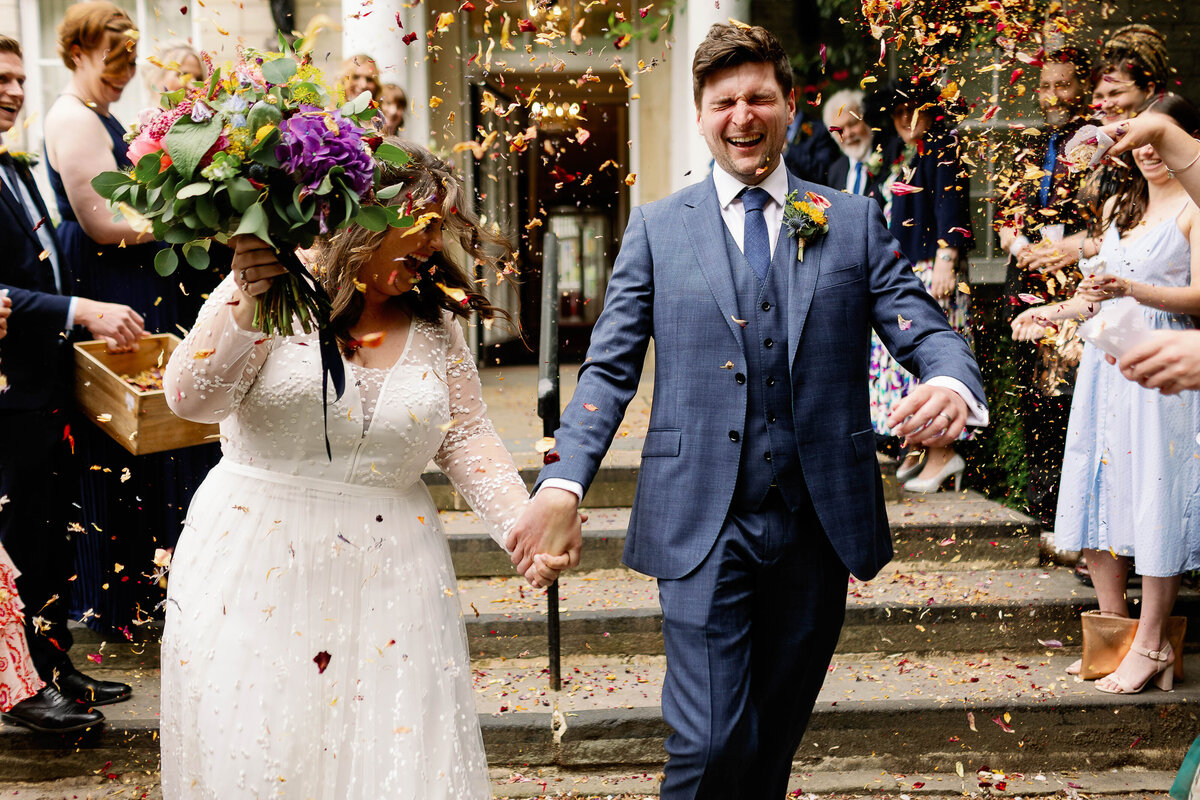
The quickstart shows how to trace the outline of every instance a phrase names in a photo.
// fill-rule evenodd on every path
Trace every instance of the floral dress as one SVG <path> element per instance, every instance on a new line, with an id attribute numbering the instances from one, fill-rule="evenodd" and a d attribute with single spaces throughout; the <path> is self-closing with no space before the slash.
<path id="1" fill-rule="evenodd" d="M 891 409 L 910 392 L 919 381 L 894 359 L 877 335 L 872 332 L 869 385 L 871 420 L 877 434 L 888 436 L 893 434 L 887 422 Z M 969 295 L 960 289 L 966 273 L 966 261 L 960 248 L 959 262 L 956 266 L 956 290 L 947 298 L 936 300 L 946 314 L 950 326 L 964 337 L 973 350 L 969 313 Z M 884 214 L 891 228 L 896 193 L 892 189 L 897 182 L 906 183 L 912 180 L 917 160 L 921 158 L 937 158 L 937 154 L 919 155 L 915 147 L 910 145 L 892 166 L 890 173 L 879 187 L 884 200 Z M 927 258 L 914 261 L 913 270 L 928 292 L 932 287 L 934 258 Z M 972 429 L 966 428 L 960 438 L 967 439 L 972 438 Z"/>
<path id="2" fill-rule="evenodd" d="M 33 666 L 25 637 L 23 607 L 16 588 L 16 579 L 19 574 L 4 548 L 0 545 L 0 711 L 7 711 L 20 702 L 33 696 L 44 687 Z"/>

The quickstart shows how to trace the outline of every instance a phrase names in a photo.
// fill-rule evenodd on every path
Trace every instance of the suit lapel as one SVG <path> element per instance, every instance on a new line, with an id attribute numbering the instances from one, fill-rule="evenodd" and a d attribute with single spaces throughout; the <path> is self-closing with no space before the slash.
<path id="1" fill-rule="evenodd" d="M 36 234 L 32 229 L 27 211 L 9 188 L 7 181 L 0 180 L 0 197 L 16 225 L 21 230 L 41 249 Z M 18 172 L 18 181 L 20 177 Z"/>
<path id="2" fill-rule="evenodd" d="M 706 280 L 731 332 L 738 344 L 742 345 L 742 328 L 734 321 L 738 312 L 731 265 L 728 259 L 724 235 L 726 227 L 720 213 L 714 184 L 710 176 L 698 201 L 691 198 L 685 200 L 682 210 L 683 221 L 694 249 L 696 262 Z"/>
<path id="3" fill-rule="evenodd" d="M 789 364 L 794 364 L 805 322 L 813 300 L 816 283 L 821 267 L 826 234 L 815 238 L 806 245 L 802 262 L 797 259 L 797 243 L 794 237 L 788 237 L 789 246 L 787 252 L 788 267 L 794 271 L 791 277 L 789 305 L 788 330 Z M 789 193 L 797 189 L 803 197 L 803 182 L 789 173 Z"/>

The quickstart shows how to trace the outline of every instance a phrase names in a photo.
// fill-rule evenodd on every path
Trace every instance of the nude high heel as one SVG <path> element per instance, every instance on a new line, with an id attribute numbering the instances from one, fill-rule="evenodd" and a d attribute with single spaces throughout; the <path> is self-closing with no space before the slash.
<path id="1" fill-rule="evenodd" d="M 936 493 L 947 478 L 953 477 L 953 491 L 957 492 L 962 490 L 963 478 L 966 464 L 964 460 L 959 454 L 955 453 L 937 474 L 927 479 L 913 478 L 907 481 L 903 487 L 905 491 L 915 493 Z"/>
<path id="2" fill-rule="evenodd" d="M 922 450 L 916 454 L 915 460 L 909 465 L 905 466 L 904 461 L 907 461 L 909 457 L 915 455 L 912 453 L 907 454 L 895 473 L 897 481 L 905 482 L 910 479 L 918 475 L 924 465 L 925 455 Z"/>
<path id="3" fill-rule="evenodd" d="M 1114 694 L 1134 694 L 1142 692 L 1152 679 L 1161 690 L 1171 691 L 1173 687 L 1175 655 L 1169 643 L 1165 641 L 1159 650 L 1147 650 L 1133 645 L 1129 650 L 1159 664 L 1157 671 L 1149 676 L 1138 687 L 1130 687 L 1122 683 L 1118 675 L 1114 672 L 1102 680 L 1111 680 L 1116 685 L 1115 689 L 1106 688 L 1098 682 L 1095 687 L 1102 692 Z"/>

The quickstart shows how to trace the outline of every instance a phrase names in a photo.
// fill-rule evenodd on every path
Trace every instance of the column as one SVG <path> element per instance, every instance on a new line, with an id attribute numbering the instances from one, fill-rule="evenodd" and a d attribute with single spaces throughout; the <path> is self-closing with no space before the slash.
<path id="1" fill-rule="evenodd" d="M 342 0 L 342 50 L 344 58 L 364 52 L 374 58 L 380 70 L 382 82 L 400 85 L 409 97 L 409 106 L 405 116 L 404 134 L 420 144 L 429 144 L 427 41 L 426 4 L 416 4 L 411 7 L 403 0 Z M 418 37 L 410 44 L 404 44 L 403 37 L 414 32 Z M 398 27 L 397 18 L 403 27 Z"/>
<path id="2" fill-rule="evenodd" d="M 677 143 L 671 153 L 671 190 L 675 191 L 698 181 L 707 175 L 711 155 L 696 125 L 696 109 L 693 99 L 691 65 L 696 48 L 714 23 L 727 23 L 730 18 L 749 23 L 750 0 L 723 0 L 719 4 L 708 0 L 689 0 L 677 6 L 681 16 L 674 21 L 675 40 L 671 57 L 672 98 L 670 131 Z"/>

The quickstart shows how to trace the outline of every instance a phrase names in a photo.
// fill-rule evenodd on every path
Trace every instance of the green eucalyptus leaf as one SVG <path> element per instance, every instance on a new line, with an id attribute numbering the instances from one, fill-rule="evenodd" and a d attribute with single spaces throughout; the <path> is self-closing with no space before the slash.
<path id="1" fill-rule="evenodd" d="M 172 274 L 178 266 L 178 257 L 173 248 L 163 248 L 156 253 L 154 260 L 154 267 L 156 272 L 162 276 L 167 276 Z"/>
<path id="2" fill-rule="evenodd" d="M 184 117 L 171 126 L 165 138 L 165 147 L 170 154 L 176 171 L 186 179 L 190 179 L 204 156 L 217 140 L 222 130 L 222 121 L 218 115 L 207 122 L 197 124 Z"/>
<path id="3" fill-rule="evenodd" d="M 377 232 L 385 230 L 388 226 L 389 222 L 388 214 L 385 208 L 381 206 L 376 205 L 374 206 L 364 206 L 360 208 L 355 220 L 360 226 L 368 230 Z"/>
<path id="4" fill-rule="evenodd" d="M 383 200 L 387 200 L 396 196 L 404 187 L 404 185 L 398 183 L 384 188 L 375 192 L 376 199 Z"/>
<path id="5" fill-rule="evenodd" d="M 195 209 L 197 214 L 205 226 L 214 230 L 219 227 L 220 221 L 216 205 L 210 196 L 206 195 L 197 197 Z"/>
<path id="6" fill-rule="evenodd" d="M 365 90 L 356 97 L 348 101 L 341 107 L 340 111 L 344 116 L 351 117 L 360 114 L 368 108 L 372 99 L 371 92 Z"/>
<path id="7" fill-rule="evenodd" d="M 260 195 L 260 190 L 256 188 L 245 178 L 239 176 L 227 182 L 226 184 L 232 206 L 237 213 L 244 214 L 251 205 L 256 203 Z"/>
<path id="8" fill-rule="evenodd" d="M 408 163 L 410 158 L 407 152 L 400 148 L 387 142 L 383 142 L 376 150 L 373 157 L 378 161 L 383 161 L 397 166 L 401 166 Z"/>
<path id="9" fill-rule="evenodd" d="M 190 266 L 199 270 L 207 269 L 210 262 L 210 254 L 208 248 L 209 240 L 197 240 L 184 245 L 183 249 L 185 258 Z"/>
<path id="10" fill-rule="evenodd" d="M 201 196 L 207 194 L 212 189 L 212 183 L 205 181 L 191 183 L 178 190 L 176 194 L 177 199 L 182 199 Z"/>
<path id="11" fill-rule="evenodd" d="M 191 240 L 194 236 L 193 232 L 186 227 L 177 225 L 172 227 L 167 230 L 163 240 L 170 244 L 182 244 Z"/>
<path id="12" fill-rule="evenodd" d="M 133 169 L 133 175 L 140 183 L 148 183 L 160 173 L 162 152 L 160 151 L 145 154 Z"/>
<path id="13" fill-rule="evenodd" d="M 103 172 L 96 176 L 91 180 L 91 185 L 101 197 L 111 198 L 116 189 L 129 186 L 132 182 L 130 175 L 123 172 L 108 171 Z"/>
<path id="14" fill-rule="evenodd" d="M 240 224 L 233 234 L 238 235 L 254 235 L 266 242 L 273 245 L 269 237 L 268 228 L 268 216 L 262 205 L 258 203 L 254 203 L 247 208 L 243 215 Z"/>
<path id="15" fill-rule="evenodd" d="M 297 64 L 294 59 L 287 56 L 264 63 L 262 67 L 263 78 L 271 84 L 285 84 L 297 71 Z"/>

